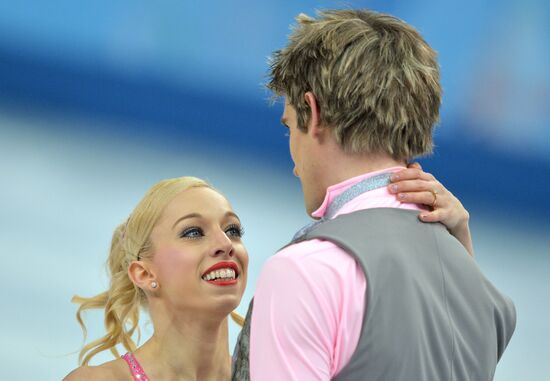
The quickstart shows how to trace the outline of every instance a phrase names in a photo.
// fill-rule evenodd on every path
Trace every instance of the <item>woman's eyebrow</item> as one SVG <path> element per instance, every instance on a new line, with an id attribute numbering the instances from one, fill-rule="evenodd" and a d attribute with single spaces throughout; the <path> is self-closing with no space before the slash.
<path id="1" fill-rule="evenodd" d="M 183 220 L 193 218 L 200 218 L 204 217 L 200 214 L 198 213 L 191 213 L 181 217 L 173 224 L 172 229 L 180 222 Z M 231 211 L 226 212 L 226 216 L 230 216 L 236 218 L 240 223 L 240 219 L 237 214 Z"/>
<path id="2" fill-rule="evenodd" d="M 226 214 L 226 216 L 230 216 L 235 217 L 240 223 L 240 219 L 237 214 L 231 211 L 228 211 Z"/>
<path id="3" fill-rule="evenodd" d="M 202 215 L 198 213 L 191 213 L 189 214 L 184 216 L 180 218 L 173 224 L 172 229 L 180 222 L 183 220 L 191 218 L 198 218 L 202 217 Z"/>

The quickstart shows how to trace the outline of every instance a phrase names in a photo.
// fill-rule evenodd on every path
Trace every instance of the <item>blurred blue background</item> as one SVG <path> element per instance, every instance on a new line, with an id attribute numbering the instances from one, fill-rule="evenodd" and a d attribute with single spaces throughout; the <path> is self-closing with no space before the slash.
<path id="1" fill-rule="evenodd" d="M 364 7 L 396 15 L 415 26 L 439 53 L 444 93 L 441 123 L 437 130 L 435 155 L 421 161 L 426 170 L 434 173 L 469 208 L 477 260 L 488 277 L 517 303 L 518 323 L 515 335 L 498 368 L 495 380 L 548 380 L 550 292 L 550 101 L 550 4 L 541 0 L 387 1 L 253 1 L 207 2 L 88 1 L 0 1 L 0 228 L 1 258 L 4 270 L 3 307 L 0 316 L 0 354 L 3 378 L 14 380 L 47 379 L 58 380 L 75 367 L 82 337 L 69 300 L 73 294 L 90 295 L 103 291 L 108 283 L 104 268 L 112 229 L 124 220 L 149 186 L 163 178 L 190 175 L 203 177 L 225 192 L 244 222 L 251 263 L 249 288 L 238 311 L 244 314 L 262 263 L 309 219 L 304 213 L 298 180 L 293 177 L 284 130 L 279 123 L 281 104 L 270 106 L 265 88 L 268 55 L 285 45 L 292 20 L 300 11 L 311 15 L 321 8 Z M 100 312 L 87 314 L 91 339 L 103 332 Z M 146 337 L 152 331 L 145 316 L 142 326 Z M 231 326 L 231 347 L 238 329 Z M 111 358 L 104 354 L 97 362 Z"/>

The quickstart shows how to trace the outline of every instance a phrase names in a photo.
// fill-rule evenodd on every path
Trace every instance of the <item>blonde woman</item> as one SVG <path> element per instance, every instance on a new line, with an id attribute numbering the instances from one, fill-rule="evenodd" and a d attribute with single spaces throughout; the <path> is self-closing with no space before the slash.
<path id="1" fill-rule="evenodd" d="M 111 276 L 110 290 L 91 298 L 74 297 L 79 304 L 78 321 L 82 311 L 94 308 L 104 308 L 107 335 L 84 346 L 80 354 L 82 366 L 69 375 L 66 380 L 212 380 L 227 380 L 230 375 L 227 317 L 239 304 L 246 285 L 248 256 L 241 239 L 242 229 L 240 221 L 227 200 L 205 182 L 196 178 L 185 177 L 162 181 L 151 188 L 127 220 L 114 231 L 108 263 Z M 154 335 L 138 349 L 131 338 L 138 325 L 140 306 L 149 312 L 154 329 Z M 101 351 L 109 350 L 118 358 L 116 344 L 121 344 L 129 353 L 124 357 L 96 367 L 86 366 L 92 357 Z"/>
<path id="2" fill-rule="evenodd" d="M 108 262 L 111 279 L 109 290 L 93 297 L 75 297 L 73 301 L 80 304 L 76 317 L 84 329 L 81 312 L 91 309 L 104 309 L 106 335 L 86 345 L 80 353 L 81 366 L 67 376 L 64 381 L 85 380 L 141 380 L 230 380 L 231 363 L 228 342 L 228 317 L 238 305 L 245 289 L 247 277 L 248 255 L 241 239 L 243 232 L 240 220 L 225 197 L 203 180 L 191 176 L 160 181 L 148 191 L 125 222 L 117 227 L 113 235 Z M 460 220 L 467 225 L 468 216 L 461 204 L 439 184 L 441 191 L 442 206 L 432 218 L 454 222 Z M 423 172 L 417 169 L 408 169 L 403 172 L 401 185 L 413 199 L 422 202 L 422 188 L 433 183 L 433 179 L 426 180 Z M 148 311 L 154 330 L 152 337 L 138 348 L 131 338 L 137 329 L 141 309 Z M 88 366 L 90 361 L 98 352 L 110 350 L 116 359 L 98 366 Z M 121 345 L 128 352 L 121 357 L 116 345 Z"/>

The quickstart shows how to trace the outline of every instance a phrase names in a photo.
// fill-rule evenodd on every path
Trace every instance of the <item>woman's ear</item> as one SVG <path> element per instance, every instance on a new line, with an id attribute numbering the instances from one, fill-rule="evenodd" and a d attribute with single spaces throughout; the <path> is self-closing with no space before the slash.
<path id="1" fill-rule="evenodd" d="M 156 275 L 151 269 L 149 264 L 142 261 L 132 261 L 128 268 L 128 276 L 136 286 L 140 288 L 144 291 L 152 291 L 158 288 L 158 280 L 156 279 Z"/>

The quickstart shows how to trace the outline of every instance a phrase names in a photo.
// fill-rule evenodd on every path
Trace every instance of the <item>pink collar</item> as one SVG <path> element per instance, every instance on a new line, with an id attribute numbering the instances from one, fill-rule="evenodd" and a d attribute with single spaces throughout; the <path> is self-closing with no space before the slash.
<path id="1" fill-rule="evenodd" d="M 398 167 L 393 167 L 384 169 L 377 171 L 371 172 L 347 179 L 342 182 L 332 185 L 327 188 L 326 194 L 323 202 L 320 207 L 310 215 L 315 218 L 320 218 L 324 216 L 326 212 L 333 199 L 350 187 L 356 184 L 361 181 L 380 174 L 389 172 L 394 173 L 402 170 L 406 167 L 396 166 Z"/>

